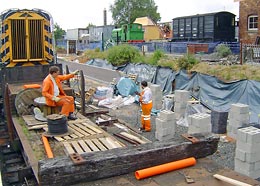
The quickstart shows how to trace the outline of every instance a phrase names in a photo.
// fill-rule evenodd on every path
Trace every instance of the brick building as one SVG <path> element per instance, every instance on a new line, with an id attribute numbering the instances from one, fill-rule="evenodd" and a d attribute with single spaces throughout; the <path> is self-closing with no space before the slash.
<path id="1" fill-rule="evenodd" d="M 259 20 L 260 12 L 260 0 L 233 0 L 236 1 L 234 2 L 239 1 L 239 33 L 240 41 L 242 41 L 244 43 L 255 43 L 260 44 L 260 18 Z"/>

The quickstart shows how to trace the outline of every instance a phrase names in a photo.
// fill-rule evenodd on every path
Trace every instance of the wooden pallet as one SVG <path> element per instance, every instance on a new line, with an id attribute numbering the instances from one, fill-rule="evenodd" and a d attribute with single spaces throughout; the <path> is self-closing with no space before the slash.
<path id="1" fill-rule="evenodd" d="M 98 135 L 104 135 L 103 132 L 103 130 L 98 127 L 90 121 L 88 120 L 81 120 L 80 119 L 73 121 L 69 121 L 68 126 L 69 133 L 68 135 L 60 136 L 54 136 L 54 139 L 61 142 L 62 141 L 72 141 L 76 139 L 91 138 L 92 138 Z"/>
<path id="2" fill-rule="evenodd" d="M 36 120 L 34 116 L 32 115 L 25 115 L 21 117 L 24 119 L 24 120 L 27 126 L 28 126 L 28 130 L 41 129 L 45 127 L 47 127 L 47 122 L 44 122 Z"/>
<path id="3" fill-rule="evenodd" d="M 85 98 L 86 102 L 89 102 L 91 97 L 93 96 L 96 90 L 96 88 L 91 87 L 85 94 Z"/>
<path id="4" fill-rule="evenodd" d="M 118 141 L 111 137 L 99 137 L 101 138 L 85 139 L 86 140 L 81 139 L 76 141 L 63 142 L 63 144 L 65 148 L 65 153 L 68 154 L 78 153 L 79 154 L 87 153 L 91 152 L 102 151 L 110 150 L 111 149 L 124 147 L 124 145 Z"/>

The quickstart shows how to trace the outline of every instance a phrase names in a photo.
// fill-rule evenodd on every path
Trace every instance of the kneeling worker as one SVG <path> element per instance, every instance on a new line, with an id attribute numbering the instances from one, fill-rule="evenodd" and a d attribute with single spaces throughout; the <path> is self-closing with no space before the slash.
<path id="1" fill-rule="evenodd" d="M 55 66 L 51 66 L 49 69 L 49 75 L 44 79 L 43 84 L 42 90 L 42 94 L 46 99 L 46 104 L 49 106 L 61 106 L 62 108 L 60 114 L 66 115 L 69 120 L 75 120 L 78 118 L 73 114 L 75 109 L 74 106 L 74 98 L 71 96 L 67 96 L 63 90 L 61 82 L 69 79 L 79 72 L 78 70 L 77 70 L 70 74 L 66 75 L 59 75 L 60 71 L 59 67 Z"/>
<path id="2" fill-rule="evenodd" d="M 149 132 L 151 131 L 151 119 L 152 101 L 152 94 L 151 90 L 148 86 L 147 82 L 146 81 L 142 81 L 141 84 L 141 86 L 143 90 L 141 93 L 137 93 L 140 97 L 139 101 L 140 101 L 141 106 L 142 110 L 141 121 L 142 127 L 138 130 Z"/>

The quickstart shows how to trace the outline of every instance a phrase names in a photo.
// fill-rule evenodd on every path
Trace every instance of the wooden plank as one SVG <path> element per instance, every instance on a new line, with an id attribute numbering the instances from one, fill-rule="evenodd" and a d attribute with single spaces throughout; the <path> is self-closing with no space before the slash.
<path id="1" fill-rule="evenodd" d="M 13 116 L 12 118 L 15 129 L 16 130 L 22 145 L 23 149 L 26 149 L 26 155 L 28 159 L 29 163 L 32 168 L 34 174 L 36 178 L 38 183 L 39 183 L 38 170 L 38 161 L 34 155 L 34 152 L 26 136 L 23 131 L 22 127 L 19 122 L 18 118 Z"/>
<path id="2" fill-rule="evenodd" d="M 114 140 L 110 137 L 106 137 L 107 142 L 114 148 L 119 148 L 123 146 L 118 142 L 119 141 Z"/>
<path id="3" fill-rule="evenodd" d="M 84 153 L 84 152 L 80 146 L 79 145 L 77 141 L 71 141 L 72 146 L 73 146 L 77 153 L 81 154 Z"/>
<path id="4" fill-rule="evenodd" d="M 47 125 L 45 124 L 41 125 L 37 125 L 29 127 L 28 126 L 28 130 L 34 130 L 41 129 L 47 127 Z"/>
<path id="5" fill-rule="evenodd" d="M 99 139 L 102 143 L 107 149 L 111 149 L 116 148 L 114 147 L 109 143 L 108 142 L 106 139 L 107 138 L 99 138 Z"/>
<path id="6" fill-rule="evenodd" d="M 126 132 L 122 132 L 119 134 L 121 134 L 126 137 L 136 141 L 140 143 L 141 144 L 143 144 L 148 143 L 142 140 L 136 136 L 133 135 Z"/>
<path id="7" fill-rule="evenodd" d="M 93 141 L 97 147 L 102 151 L 106 151 L 107 149 L 99 140 L 95 138 L 96 139 L 92 139 L 92 143 Z"/>
<path id="8" fill-rule="evenodd" d="M 53 138 L 60 142 L 65 140 L 61 137 L 55 137 Z"/>
<path id="9" fill-rule="evenodd" d="M 103 133 L 103 132 L 92 125 L 84 122 L 85 123 L 81 123 L 83 124 L 89 128 L 97 133 L 99 133 L 99 134 Z"/>
<path id="10" fill-rule="evenodd" d="M 96 110 L 101 109 L 93 105 L 88 105 L 89 107 Z"/>
<path id="11" fill-rule="evenodd" d="M 74 150 L 71 146 L 70 143 L 66 142 L 63 142 L 63 144 L 68 154 L 72 154 L 76 152 Z"/>
<path id="12" fill-rule="evenodd" d="M 68 136 L 66 136 L 62 137 L 66 140 L 68 140 L 72 139 L 72 138 Z"/>
<path id="13" fill-rule="evenodd" d="M 80 137 L 75 134 L 73 134 L 69 135 L 69 136 L 74 139 L 78 138 Z"/>
<path id="14" fill-rule="evenodd" d="M 253 185 L 242 182 L 228 177 L 217 174 L 214 174 L 213 177 L 215 177 L 215 178 L 227 183 L 232 184 L 230 185 L 243 186 L 253 186 Z"/>
<path id="15" fill-rule="evenodd" d="M 47 124 L 47 122 L 44 122 L 36 120 L 33 115 L 26 115 L 22 116 L 24 120 L 28 126 L 40 125 Z"/>
<path id="16" fill-rule="evenodd" d="M 80 137 L 84 137 L 84 135 L 78 132 L 75 128 L 75 126 L 71 125 L 69 125 L 69 129 L 73 131 L 73 133 Z"/>
<path id="17" fill-rule="evenodd" d="M 85 152 L 93 152 L 91 150 L 83 140 L 79 140 L 78 142 L 82 148 Z"/>
<path id="18" fill-rule="evenodd" d="M 85 141 L 92 150 L 93 151 L 100 151 L 91 140 L 88 139 L 86 140 Z"/>
<path id="19" fill-rule="evenodd" d="M 91 135 L 95 135 L 97 133 L 89 129 L 85 126 L 80 124 L 76 124 L 77 126 L 83 130 Z"/>
<path id="20" fill-rule="evenodd" d="M 79 124 L 73 124 L 75 125 L 71 125 L 69 126 L 78 132 L 76 133 L 80 133 L 82 136 L 79 137 L 89 136 L 91 134 L 87 133 L 80 128 L 81 127 L 77 125 Z"/>

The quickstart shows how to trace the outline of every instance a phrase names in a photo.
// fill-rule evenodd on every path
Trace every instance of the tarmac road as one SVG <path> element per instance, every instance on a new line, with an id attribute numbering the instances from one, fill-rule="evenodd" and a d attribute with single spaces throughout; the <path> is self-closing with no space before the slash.
<path id="1" fill-rule="evenodd" d="M 75 184 L 75 186 L 142 186 L 183 186 L 187 185 L 192 186 L 228 186 L 232 185 L 221 181 L 216 180 L 213 176 L 215 174 L 220 174 L 234 179 L 239 180 L 252 185 L 260 185 L 258 181 L 245 176 L 240 175 L 232 170 L 221 166 L 211 159 L 207 158 L 197 159 L 197 163 L 195 166 L 187 168 L 180 170 L 173 171 L 141 180 L 137 180 L 135 177 L 134 172 L 127 174 L 122 175 L 109 178 L 92 181 L 83 183 Z M 78 69 L 82 70 L 87 80 L 92 80 L 100 82 L 102 84 L 109 84 L 113 78 L 119 78 L 120 76 L 119 72 L 112 70 L 104 69 L 87 65 L 77 63 L 73 62 L 68 62 L 59 60 L 59 62 L 63 64 L 63 68 L 67 64 L 71 72 Z M 136 105 L 126 108 L 120 108 L 116 110 L 109 111 L 118 118 L 123 120 L 128 123 L 134 127 L 138 128 L 137 120 L 135 116 L 140 108 Z M 149 133 L 143 133 L 143 136 L 147 138 L 152 141 L 154 140 L 154 122 L 155 116 L 152 116 L 152 126 L 153 130 Z M 195 182 L 190 184 L 186 183 L 183 173 L 191 177 Z M 180 131 L 176 133 L 179 134 L 184 131 Z"/>
<path id="2" fill-rule="evenodd" d="M 104 69 L 99 67 L 96 67 L 88 65 L 78 63 L 74 62 L 70 62 L 62 60 L 63 59 L 58 59 L 58 63 L 62 63 L 64 70 L 66 65 L 68 66 L 70 71 L 72 72 L 76 70 L 82 70 L 85 77 L 96 81 L 101 82 L 105 84 L 109 84 L 115 78 L 119 78 L 121 77 L 119 72 L 115 70 Z"/>

